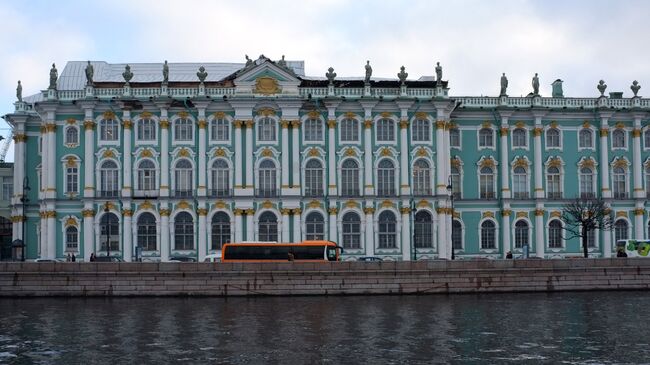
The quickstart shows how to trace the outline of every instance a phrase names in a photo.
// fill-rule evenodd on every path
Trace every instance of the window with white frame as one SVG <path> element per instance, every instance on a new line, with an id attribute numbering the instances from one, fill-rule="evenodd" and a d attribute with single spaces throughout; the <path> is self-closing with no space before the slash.
<path id="1" fill-rule="evenodd" d="M 156 251 L 157 245 L 156 241 L 157 235 L 156 219 L 154 215 L 148 212 L 146 212 L 141 214 L 138 218 L 137 223 L 137 243 L 138 247 L 141 247 L 143 251 Z"/>
<path id="2" fill-rule="evenodd" d="M 259 168 L 259 178 L 258 195 L 265 197 L 270 197 L 276 195 L 276 175 L 277 171 L 275 163 L 269 159 L 265 159 L 260 163 Z"/>
<path id="3" fill-rule="evenodd" d="M 461 177 L 460 168 L 456 166 L 452 166 L 451 169 L 451 174 L 452 194 L 455 200 L 456 199 L 460 199 L 462 198 L 461 193 Z"/>
<path id="4" fill-rule="evenodd" d="M 622 199 L 627 198 L 627 174 L 625 169 L 621 167 L 615 167 L 613 170 L 613 191 L 615 199 Z"/>
<path id="5" fill-rule="evenodd" d="M 560 221 L 556 219 L 549 221 L 548 230 L 549 248 L 562 248 L 562 225 Z"/>
<path id="6" fill-rule="evenodd" d="M 589 248 L 593 248 L 596 247 L 596 233 L 595 229 L 591 229 L 587 231 L 587 245 Z"/>
<path id="7" fill-rule="evenodd" d="M 595 198 L 595 175 L 593 169 L 586 167 L 580 169 L 579 181 L 580 179 L 580 194 L 581 198 Z"/>
<path id="8" fill-rule="evenodd" d="M 559 148 L 560 146 L 560 131 L 556 128 L 549 128 L 546 133 L 546 147 L 549 148 Z"/>
<path id="9" fill-rule="evenodd" d="M 320 119 L 314 118 L 310 118 L 305 121 L 304 126 L 304 138 L 305 142 L 319 142 L 323 141 L 323 124 Z"/>
<path id="10" fill-rule="evenodd" d="M 360 218 L 358 214 L 354 212 L 348 212 L 343 216 L 342 223 L 342 243 L 344 249 L 357 249 L 361 248 L 361 222 Z"/>
<path id="11" fill-rule="evenodd" d="M 215 197 L 225 197 L 230 196 L 230 169 L 227 162 L 223 159 L 218 159 L 213 162 L 211 172 L 211 189 L 210 196 Z"/>
<path id="12" fill-rule="evenodd" d="M 479 177 L 480 199 L 495 199 L 495 177 L 493 169 L 489 167 L 482 167 L 480 170 Z"/>
<path id="13" fill-rule="evenodd" d="M 174 222 L 174 250 L 194 250 L 194 228 L 193 219 L 192 215 L 187 212 L 181 212 L 176 215 Z"/>
<path id="14" fill-rule="evenodd" d="M 551 166 L 547 168 L 547 198 L 552 199 L 561 199 L 562 197 L 561 180 L 560 171 L 559 167 Z"/>
<path id="15" fill-rule="evenodd" d="M 650 128 L 649 128 L 645 130 L 644 135 L 644 143 L 645 149 L 650 149 Z"/>
<path id="16" fill-rule="evenodd" d="M 579 131 L 579 148 L 593 148 L 594 144 L 593 137 L 593 132 L 591 129 L 585 128 Z"/>
<path id="17" fill-rule="evenodd" d="M 429 163 L 423 159 L 419 159 L 414 162 L 413 167 L 413 195 L 420 196 L 427 196 L 432 194 L 431 187 L 431 171 Z"/>
<path id="18" fill-rule="evenodd" d="M 268 211 L 261 214 L 258 224 L 258 240 L 262 242 L 278 242 L 278 223 L 276 215 Z"/>
<path id="19" fill-rule="evenodd" d="M 175 140 L 184 142 L 188 141 L 192 141 L 193 137 L 193 124 L 191 119 L 187 118 L 180 118 L 175 120 L 174 126 Z"/>
<path id="20" fill-rule="evenodd" d="M 118 129 L 118 122 L 114 119 L 102 119 L 100 122 L 100 141 L 117 141 L 119 136 Z"/>
<path id="21" fill-rule="evenodd" d="M 2 199 L 5 201 L 10 201 L 13 195 L 13 178 L 9 177 L 5 177 L 2 181 Z"/>
<path id="22" fill-rule="evenodd" d="M 620 240 L 627 240 L 629 237 L 629 229 L 627 221 L 623 219 L 620 219 L 615 222 L 614 227 L 615 242 L 618 242 Z"/>
<path id="23" fill-rule="evenodd" d="M 218 212 L 213 215 L 211 223 L 211 250 L 221 250 L 222 246 L 227 243 L 230 243 L 231 237 L 230 217 L 224 212 Z"/>
<path id="24" fill-rule="evenodd" d="M 192 165 L 190 161 L 186 159 L 181 159 L 176 162 L 174 170 L 175 182 L 175 189 L 174 196 L 179 197 L 192 197 L 193 181 L 193 170 Z"/>
<path id="25" fill-rule="evenodd" d="M 137 130 L 136 137 L 138 141 L 156 141 L 156 121 L 150 118 L 143 118 L 137 121 Z"/>
<path id="26" fill-rule="evenodd" d="M 389 159 L 385 158 L 378 163 L 377 174 L 377 196 L 396 196 L 395 185 L 395 170 L 393 162 Z"/>
<path id="27" fill-rule="evenodd" d="M 257 137 L 258 141 L 265 141 L 263 142 L 275 141 L 276 137 L 276 123 L 274 119 L 269 117 L 263 117 L 258 120 L 257 124 L 258 128 L 257 133 Z"/>
<path id="28" fill-rule="evenodd" d="M 340 138 L 341 142 L 359 142 L 359 123 L 357 119 L 351 118 L 346 118 L 341 121 L 340 126 Z"/>
<path id="29" fill-rule="evenodd" d="M 455 250 L 459 250 L 463 248 L 462 242 L 462 238 L 463 230 L 462 225 L 460 221 L 456 219 L 454 219 L 452 223 L 452 248 Z"/>
<path id="30" fill-rule="evenodd" d="M 215 141 L 222 142 L 230 140 L 230 126 L 228 120 L 225 118 L 213 118 L 210 123 L 210 140 Z"/>
<path id="31" fill-rule="evenodd" d="M 111 212 L 102 215 L 100 219 L 100 251 L 107 251 L 107 246 L 109 246 L 111 251 L 119 251 L 119 240 L 120 236 L 119 227 L 119 220 L 115 214 Z M 109 239 L 111 244 L 107 244 Z"/>
<path id="32" fill-rule="evenodd" d="M 513 147 L 518 148 L 526 148 L 527 146 L 527 133 L 525 129 L 523 128 L 517 128 L 513 130 L 512 135 L 512 143 Z"/>
<path id="33" fill-rule="evenodd" d="M 496 248 L 496 226 L 494 222 L 490 220 L 486 220 L 482 222 L 480 229 L 481 231 L 481 249 L 492 249 Z"/>
<path id="34" fill-rule="evenodd" d="M 312 158 L 306 163 L 305 168 L 305 192 L 305 196 L 312 197 L 320 197 L 324 195 L 323 180 L 323 167 L 320 161 L 314 158 Z"/>
<path id="35" fill-rule="evenodd" d="M 397 229 L 396 231 L 397 223 L 396 218 L 393 212 L 387 210 L 382 212 L 379 216 L 378 221 L 378 248 L 383 249 L 388 249 L 397 248 Z"/>
<path id="36" fill-rule="evenodd" d="M 412 125 L 412 140 L 415 142 L 427 142 L 431 140 L 431 132 L 430 123 L 428 119 L 416 119 Z"/>
<path id="37" fill-rule="evenodd" d="M 460 130 L 457 128 L 452 128 L 449 130 L 450 140 L 450 147 L 455 148 L 460 148 L 461 146 L 461 137 L 460 139 L 461 134 Z"/>
<path id="38" fill-rule="evenodd" d="M 356 161 L 350 158 L 343 161 L 341 171 L 341 195 L 351 197 L 360 195 L 359 186 L 359 167 Z"/>
<path id="39" fill-rule="evenodd" d="M 622 129 L 617 129 L 612 132 L 612 147 L 615 148 L 626 148 L 626 144 L 625 131 Z"/>
<path id="40" fill-rule="evenodd" d="M 145 159 L 139 162 L 137 172 L 138 189 L 142 191 L 150 191 L 156 189 L 156 180 L 155 182 L 156 170 L 153 161 Z"/>
<path id="41" fill-rule="evenodd" d="M 324 219 L 323 215 L 317 212 L 312 212 L 307 215 L 305 222 L 305 226 L 306 230 L 305 240 L 323 240 L 325 236 L 324 233 Z"/>
<path id="42" fill-rule="evenodd" d="M 66 166 L 65 178 L 66 182 L 65 187 L 65 193 L 78 193 L 79 189 L 79 171 L 78 166 Z"/>
<path id="43" fill-rule="evenodd" d="M 520 249 L 524 247 L 529 245 L 529 227 L 528 223 L 524 220 L 518 220 L 515 224 L 515 248 Z"/>
<path id="44" fill-rule="evenodd" d="M 395 141 L 395 124 L 393 120 L 387 118 L 383 118 L 378 120 L 376 125 L 377 131 L 377 142 L 391 142 Z"/>
<path id="45" fill-rule="evenodd" d="M 512 181 L 513 179 L 513 199 L 529 199 L 529 191 L 528 176 L 527 172 L 525 168 L 520 166 L 514 167 Z"/>
<path id="46" fill-rule="evenodd" d="M 100 169 L 100 197 L 118 197 L 118 188 L 119 184 L 118 177 L 119 170 L 117 164 L 113 161 L 109 160 L 102 163 Z"/>
<path id="47" fill-rule="evenodd" d="M 414 246 L 416 248 L 433 248 L 433 222 L 431 214 L 425 210 L 419 210 L 415 215 L 415 220 L 414 227 L 415 231 L 414 238 L 415 239 Z"/>
<path id="48" fill-rule="evenodd" d="M 79 142 L 79 133 L 77 128 L 73 126 L 67 126 L 65 130 L 65 141 L 64 143 L 68 145 L 77 145 Z"/>
<path id="49" fill-rule="evenodd" d="M 73 226 L 68 226 L 65 231 L 65 235 L 66 239 L 65 244 L 66 246 L 65 251 L 68 252 L 78 252 L 78 236 L 79 236 L 77 227 Z"/>
<path id="50" fill-rule="evenodd" d="M 492 129 L 490 128 L 483 128 L 479 130 L 479 147 L 486 148 L 490 148 L 494 147 L 494 133 Z"/>

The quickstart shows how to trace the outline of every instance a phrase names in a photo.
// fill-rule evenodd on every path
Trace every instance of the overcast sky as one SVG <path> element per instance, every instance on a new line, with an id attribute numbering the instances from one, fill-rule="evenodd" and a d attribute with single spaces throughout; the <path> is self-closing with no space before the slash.
<path id="1" fill-rule="evenodd" d="M 245 53 L 254 58 L 262 54 L 272 59 L 305 60 L 306 75 L 323 76 L 330 65 L 341 76 L 363 76 L 365 61 L 370 59 L 374 77 L 395 77 L 403 64 L 412 79 L 434 74 L 435 61 L 444 67 L 444 78 L 450 81 L 451 95 L 498 95 L 500 73 L 505 72 L 509 79 L 508 93 L 512 96 L 525 95 L 531 91 L 531 77 L 539 72 L 542 96 L 551 94 L 550 82 L 558 78 L 564 80 L 564 94 L 569 97 L 592 97 L 598 95 L 596 83 L 603 78 L 609 86 L 608 91 L 623 91 L 626 98 L 631 96 L 630 83 L 637 79 L 642 86 L 640 96 L 650 85 L 650 21 L 650 1 L 525 1 L 364 1 L 360 0 L 268 1 L 130 1 L 30 1 L 0 0 L 0 43 L 3 53 L 0 59 L 0 114 L 12 113 L 17 79 L 23 82 L 23 96 L 34 94 L 48 86 L 50 64 L 55 61 L 60 73 L 69 60 L 100 60 L 117 63 L 124 62 L 244 62 Z M 0 121 L 0 134 L 5 135 L 10 131 L 5 123 Z M 11 151 L 6 160 L 13 160 Z"/>

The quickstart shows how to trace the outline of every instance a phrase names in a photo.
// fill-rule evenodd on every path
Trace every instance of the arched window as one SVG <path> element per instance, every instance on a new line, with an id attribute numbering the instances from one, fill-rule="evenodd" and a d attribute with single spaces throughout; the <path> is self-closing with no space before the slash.
<path id="1" fill-rule="evenodd" d="M 391 142 L 395 141 L 395 124 L 393 120 L 386 118 L 384 118 L 377 121 L 377 142 Z"/>
<path id="2" fill-rule="evenodd" d="M 341 175 L 341 195 L 347 197 L 355 197 L 360 195 L 359 184 L 359 168 L 357 162 L 350 158 L 345 160 L 342 164 Z"/>
<path id="3" fill-rule="evenodd" d="M 218 212 L 213 215 L 211 225 L 211 250 L 221 250 L 223 244 L 231 242 L 231 234 L 230 219 L 228 215 L 224 212 Z"/>
<path id="4" fill-rule="evenodd" d="M 580 169 L 580 173 L 579 177 L 580 181 L 580 194 L 581 198 L 595 198 L 594 179 L 594 171 L 590 168 L 584 167 Z"/>
<path id="5" fill-rule="evenodd" d="M 513 171 L 513 199 L 529 199 L 529 191 L 528 176 L 527 172 L 525 168 L 520 166 L 516 166 Z"/>
<path id="6" fill-rule="evenodd" d="M 427 211 L 421 210 L 416 213 L 415 218 L 415 222 L 414 226 L 415 232 L 414 236 L 415 240 L 414 247 L 419 248 L 429 248 L 433 247 L 433 223 L 431 214 Z"/>
<path id="7" fill-rule="evenodd" d="M 277 195 L 276 186 L 276 166 L 274 162 L 270 159 L 266 159 L 261 162 L 259 166 L 259 177 L 258 196 L 263 197 L 273 197 Z"/>
<path id="8" fill-rule="evenodd" d="M 72 145 L 77 145 L 79 142 L 78 134 L 78 130 L 76 127 L 72 126 L 68 126 L 65 130 L 65 144 Z"/>
<path id="9" fill-rule="evenodd" d="M 156 183 L 155 179 L 156 173 L 154 162 L 150 160 L 146 159 L 141 161 L 138 165 L 137 177 L 138 179 L 138 189 L 142 191 L 151 191 L 156 189 Z"/>
<path id="10" fill-rule="evenodd" d="M 430 123 L 428 119 L 417 119 L 413 122 L 412 129 L 412 138 L 414 142 L 425 142 L 430 141 L 431 137 L 430 127 Z M 454 146 L 453 144 L 450 145 Z"/>
<path id="11" fill-rule="evenodd" d="M 73 166 L 66 166 L 65 179 L 66 182 L 65 187 L 65 193 L 79 193 L 79 169 L 76 164 Z M 8 200 L 10 200 L 10 194 Z M 4 196 L 4 191 L 3 194 Z"/>
<path id="12" fill-rule="evenodd" d="M 191 119 L 187 118 L 180 118 L 175 121 L 174 129 L 175 135 L 175 141 L 192 141 L 193 137 L 193 124 Z"/>
<path id="13" fill-rule="evenodd" d="M 623 129 L 617 129 L 612 132 L 612 147 L 615 148 L 624 148 L 626 147 L 625 132 Z"/>
<path id="14" fill-rule="evenodd" d="M 559 148 L 560 146 L 560 131 L 555 128 L 551 128 L 547 130 L 546 135 L 546 147 L 549 148 Z"/>
<path id="15" fill-rule="evenodd" d="M 305 240 L 323 240 L 325 236 L 324 233 L 324 220 L 323 215 L 317 212 L 313 212 L 307 215 L 305 223 L 306 233 Z"/>
<path id="16" fill-rule="evenodd" d="M 358 214 L 353 212 L 348 212 L 343 216 L 342 223 L 342 239 L 343 247 L 349 249 L 357 249 L 361 248 L 361 222 L 360 218 Z"/>
<path id="17" fill-rule="evenodd" d="M 479 176 L 480 188 L 480 199 L 495 199 L 495 188 L 494 186 L 495 182 L 495 178 L 494 173 L 492 168 L 488 167 L 481 167 Z"/>
<path id="18" fill-rule="evenodd" d="M 461 199 L 461 179 L 460 168 L 452 165 L 451 169 L 451 173 L 452 193 L 454 199 Z"/>
<path id="19" fill-rule="evenodd" d="M 613 190 L 615 199 L 622 199 L 627 198 L 627 177 L 626 170 L 621 167 L 615 167 L 613 170 Z"/>
<path id="20" fill-rule="evenodd" d="M 644 132 L 644 145 L 645 149 L 650 149 L 650 128 L 649 129 L 645 129 L 647 130 Z"/>
<path id="21" fill-rule="evenodd" d="M 449 130 L 450 140 L 450 147 L 455 148 L 460 148 L 461 146 L 461 137 L 460 139 L 461 134 L 460 130 L 457 128 L 452 128 Z"/>
<path id="22" fill-rule="evenodd" d="M 150 213 L 146 212 L 141 214 L 138 218 L 137 223 L 137 243 L 138 247 L 141 247 L 143 251 L 157 251 L 157 234 L 156 219 L 154 215 Z"/>
<path id="23" fill-rule="evenodd" d="M 324 195 L 323 180 L 323 169 L 322 165 L 320 161 L 312 157 L 306 164 L 305 169 L 305 195 L 309 197 L 320 197 Z"/>
<path id="24" fill-rule="evenodd" d="M 527 133 L 525 129 L 523 128 L 517 128 L 513 130 L 512 137 L 512 143 L 513 147 L 516 147 L 523 148 L 527 147 Z"/>
<path id="25" fill-rule="evenodd" d="M 479 147 L 494 147 L 493 132 L 493 130 L 489 128 L 483 128 L 479 130 Z"/>
<path id="26" fill-rule="evenodd" d="M 561 183 L 560 172 L 559 167 L 552 166 L 547 168 L 547 197 L 550 199 L 561 199 L 562 197 Z"/>
<path id="27" fill-rule="evenodd" d="M 305 142 L 319 142 L 323 141 L 323 124 L 320 119 L 314 118 L 310 118 L 305 121 L 304 126 L 304 136 Z"/>
<path id="28" fill-rule="evenodd" d="M 175 174 L 175 197 L 192 197 L 193 181 L 193 172 L 192 165 L 190 161 L 186 159 L 181 159 L 176 162 L 174 174 Z"/>
<path id="29" fill-rule="evenodd" d="M 156 124 L 154 119 L 148 118 L 143 118 L 138 121 L 137 126 L 137 131 L 136 136 L 137 140 L 142 141 L 154 141 L 156 138 Z"/>
<path id="30" fill-rule="evenodd" d="M 359 123 L 356 119 L 352 118 L 346 118 L 341 121 L 340 126 L 340 136 L 341 142 L 359 142 Z"/>
<path id="31" fill-rule="evenodd" d="M 258 237 L 259 241 L 266 242 L 278 242 L 278 228 L 277 217 L 272 213 L 267 211 L 261 214 L 258 225 Z"/>
<path id="32" fill-rule="evenodd" d="M 620 240 L 626 240 L 629 238 L 628 225 L 627 221 L 623 219 L 620 219 L 615 222 L 614 227 L 615 242 L 618 242 Z"/>
<path id="33" fill-rule="evenodd" d="M 518 220 L 515 224 L 515 248 L 522 248 L 529 245 L 529 227 L 528 223 L 524 220 Z"/>
<path id="34" fill-rule="evenodd" d="M 593 133 L 591 129 L 585 128 L 579 131 L 579 147 L 582 148 L 593 148 Z"/>
<path id="35" fill-rule="evenodd" d="M 187 212 L 181 212 L 176 215 L 174 222 L 174 250 L 194 250 L 194 230 L 193 219 L 192 215 Z"/>
<path id="36" fill-rule="evenodd" d="M 587 232 L 587 246 L 590 247 L 596 247 L 596 233 L 595 229 L 592 229 Z"/>
<path id="37" fill-rule="evenodd" d="M 100 197 L 118 197 L 118 169 L 117 164 L 113 161 L 109 160 L 104 162 L 103 162 L 100 168 Z"/>
<path id="38" fill-rule="evenodd" d="M 77 227 L 73 226 L 70 226 L 66 228 L 65 233 L 66 247 L 65 251 L 68 252 L 78 252 L 78 231 Z"/>
<path id="39" fill-rule="evenodd" d="M 549 221 L 548 232 L 549 248 L 562 248 L 562 225 L 560 221 L 556 219 Z"/>
<path id="40" fill-rule="evenodd" d="M 397 233 L 396 228 L 397 224 L 395 216 L 393 212 L 389 211 L 384 211 L 379 215 L 378 222 L 378 248 L 382 249 L 393 248 L 397 248 Z"/>
<path id="41" fill-rule="evenodd" d="M 105 141 L 117 141 L 119 136 L 118 129 L 117 121 L 114 119 L 102 119 L 100 122 L 100 140 Z"/>
<path id="42" fill-rule="evenodd" d="M 485 220 L 481 225 L 481 249 L 492 249 L 496 248 L 496 226 L 494 222 L 490 220 Z"/>
<path id="43" fill-rule="evenodd" d="M 213 162 L 211 172 L 211 189 L 210 196 L 215 197 L 226 197 L 230 196 L 230 179 L 229 175 L 230 171 L 228 164 L 224 159 L 218 159 Z"/>
<path id="44" fill-rule="evenodd" d="M 650 166 L 646 166 L 648 167 L 645 167 L 645 175 L 646 197 L 650 198 Z"/>
<path id="45" fill-rule="evenodd" d="M 119 221 L 116 215 L 110 212 L 103 214 L 100 220 L 100 235 L 99 239 L 100 243 L 100 251 L 107 251 L 107 242 L 110 242 L 110 250 L 114 252 L 119 250 L 119 238 L 120 234 L 119 229 Z"/>
<path id="46" fill-rule="evenodd" d="M 427 196 L 431 195 L 431 173 L 429 163 L 423 159 L 419 159 L 414 162 L 413 167 L 413 195 L 420 196 Z"/>
<path id="47" fill-rule="evenodd" d="M 377 195 L 385 197 L 390 196 L 396 196 L 395 185 L 395 169 L 392 161 L 386 158 L 379 162 L 377 172 L 377 182 L 378 184 Z"/>
<path id="48" fill-rule="evenodd" d="M 228 141 L 230 138 L 230 134 L 229 123 L 227 119 L 223 118 L 213 118 L 210 123 L 210 139 L 213 141 Z"/>
<path id="49" fill-rule="evenodd" d="M 257 137 L 259 141 L 275 141 L 276 137 L 276 124 L 274 119 L 269 117 L 264 117 L 259 119 L 257 123 L 258 125 L 258 133 Z"/>
<path id="50" fill-rule="evenodd" d="M 452 223 L 452 247 L 454 250 L 458 250 L 463 249 L 462 239 L 463 231 L 461 222 L 458 220 L 454 219 Z"/>

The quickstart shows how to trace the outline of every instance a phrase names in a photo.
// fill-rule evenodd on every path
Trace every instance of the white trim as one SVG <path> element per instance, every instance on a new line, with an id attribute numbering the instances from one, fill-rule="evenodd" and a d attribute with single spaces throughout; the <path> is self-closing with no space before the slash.
<path id="1" fill-rule="evenodd" d="M 516 248 L 516 223 L 520 221 L 524 221 L 528 227 L 528 237 L 527 239 L 529 250 L 533 247 L 532 241 L 533 237 L 533 229 L 534 225 L 533 224 L 528 217 L 522 217 L 518 218 L 515 218 L 512 223 L 511 228 L 511 251 L 519 253 L 519 252 L 523 252 L 523 248 Z"/>
<path id="2" fill-rule="evenodd" d="M 96 137 L 97 141 L 96 148 L 98 148 L 101 146 L 114 146 L 118 147 L 121 146 L 122 125 L 122 121 L 115 113 L 114 119 L 112 119 L 116 122 L 117 128 L 117 139 L 115 140 L 105 141 L 101 139 L 101 123 L 104 118 L 103 114 L 99 114 L 95 119 L 97 130 Z"/>
<path id="3" fill-rule="evenodd" d="M 520 150 L 524 150 L 528 151 L 530 148 L 530 141 L 529 132 L 528 128 L 524 126 L 525 127 L 514 127 L 510 133 L 510 145 L 514 151 L 516 149 Z M 515 146 L 514 143 L 514 132 L 518 130 L 522 130 L 524 131 L 524 135 L 525 145 L 523 146 Z"/>
<path id="4" fill-rule="evenodd" d="M 434 129 L 434 121 L 432 117 L 428 115 L 424 118 L 418 118 L 414 116 L 410 119 L 409 123 L 410 141 L 411 146 L 420 145 L 431 145 L 433 140 L 433 135 L 435 134 Z M 413 137 L 414 135 L 414 131 L 415 121 L 422 120 L 427 121 L 429 129 L 428 139 L 425 141 L 415 141 Z M 450 145 L 451 148 L 455 148 L 460 149 L 460 147 L 455 147 Z M 463 144 L 461 143 L 459 137 L 459 143 Z M 459 131 L 460 134 L 460 130 Z"/>
<path id="5" fill-rule="evenodd" d="M 279 141 L 279 135 L 281 127 L 280 120 L 276 115 L 272 115 L 266 116 L 262 115 L 258 115 L 254 117 L 253 132 L 254 136 L 253 147 L 261 145 L 277 145 Z M 274 140 L 265 141 L 259 140 L 259 121 L 264 118 L 268 118 L 274 122 L 275 136 Z M 302 141 L 293 141 L 294 144 L 298 144 Z M 284 144 L 287 141 L 283 141 Z"/>
<path id="6" fill-rule="evenodd" d="M 160 121 L 158 116 L 152 114 L 148 119 L 151 119 L 154 123 L 154 140 L 142 140 L 139 138 L 138 125 L 143 119 L 140 113 L 133 119 L 133 126 L 135 138 L 134 137 L 135 146 L 148 145 L 159 146 L 159 127 Z"/>
<path id="7" fill-rule="evenodd" d="M 301 125 L 300 129 L 301 129 L 300 133 L 302 136 L 301 146 L 310 145 L 319 145 L 324 146 L 325 144 L 326 135 L 328 132 L 328 127 L 325 122 L 325 120 L 321 114 L 316 118 L 311 118 L 307 113 L 300 118 Z M 322 135 L 322 139 L 314 141 L 307 141 L 305 137 L 307 131 L 306 124 L 307 120 L 317 120 L 320 124 Z"/>
<path id="8" fill-rule="evenodd" d="M 626 128 L 613 128 L 612 132 L 611 130 L 611 135 L 609 139 L 610 141 L 610 149 L 613 151 L 617 150 L 620 151 L 628 151 L 629 147 L 629 134 Z M 615 147 L 614 144 L 614 133 L 616 133 L 617 132 L 622 132 L 623 134 L 624 147 Z"/>
<path id="9" fill-rule="evenodd" d="M 79 126 L 75 123 L 76 124 L 66 124 L 63 129 L 63 134 L 64 146 L 68 148 L 75 148 L 79 146 L 80 144 L 81 134 Z M 77 134 L 77 141 L 76 143 L 70 142 L 69 143 L 67 133 L 69 129 L 75 129 Z"/>
<path id="10" fill-rule="evenodd" d="M 545 244 L 545 249 L 546 249 L 554 253 L 564 250 L 566 250 L 566 241 L 562 233 L 565 226 L 564 222 L 560 218 L 556 217 L 552 217 L 547 220 L 545 226 L 546 235 Z M 560 236 L 561 247 L 550 247 L 550 223 L 555 220 L 559 221 L 561 226 L 560 232 L 561 238 Z"/>
<path id="11" fill-rule="evenodd" d="M 397 254 L 403 251 L 403 243 L 401 237 L 401 232 L 402 224 L 401 215 L 398 210 L 394 206 L 389 208 L 381 208 L 373 214 L 374 242 L 375 253 L 379 255 L 393 254 Z M 388 211 L 393 213 L 396 219 L 395 235 L 396 241 L 395 239 L 396 248 L 379 248 L 379 218 L 382 213 Z"/>
<path id="12" fill-rule="evenodd" d="M 578 151 L 588 150 L 595 151 L 596 139 L 596 130 L 594 127 L 590 127 L 586 128 L 583 127 L 578 129 L 576 134 L 577 138 L 577 147 Z M 592 141 L 591 147 L 581 147 L 580 144 L 580 133 L 583 131 L 589 131 L 591 134 L 591 143 Z"/>
<path id="13" fill-rule="evenodd" d="M 212 138 L 212 122 L 217 119 L 213 112 L 206 120 L 207 126 L 206 124 L 207 133 L 208 145 L 212 146 L 213 145 L 230 145 L 234 143 L 234 133 L 233 128 L 234 130 L 233 121 L 234 121 L 233 117 L 226 113 L 225 114 L 223 119 L 227 122 L 228 130 L 228 138 L 225 140 L 216 140 Z"/>
<path id="14" fill-rule="evenodd" d="M 480 126 L 480 128 L 478 128 L 476 132 L 477 150 L 496 150 L 496 132 L 494 127 L 492 126 L 486 127 Z M 485 129 L 491 131 L 491 141 L 492 139 L 491 145 L 487 146 L 481 146 L 480 141 L 480 132 Z"/>
<path id="15" fill-rule="evenodd" d="M 397 146 L 397 142 L 399 138 L 400 130 L 399 119 L 393 114 L 389 115 L 391 116 L 384 117 L 380 114 L 373 117 L 373 124 L 374 146 L 383 145 Z M 378 138 L 378 125 L 377 125 L 379 121 L 384 119 L 392 122 L 393 126 L 394 133 L 393 140 L 385 141 L 380 141 Z M 365 141 L 365 143 L 370 143 L 370 141 Z"/>
<path id="16" fill-rule="evenodd" d="M 546 125 L 544 128 L 544 149 L 545 151 L 554 150 L 560 150 L 560 152 L 563 148 L 563 131 L 560 127 L 559 125 L 555 127 L 554 127 L 550 125 Z M 548 143 L 548 132 L 552 130 L 556 130 L 558 133 L 558 142 L 559 142 L 558 146 L 549 146 Z"/>
<path id="17" fill-rule="evenodd" d="M 177 114 L 172 115 L 169 119 L 170 123 L 169 128 L 171 128 L 171 134 L 172 142 L 171 146 L 188 145 L 192 146 L 192 147 L 196 146 L 196 139 L 197 129 L 196 120 L 192 114 L 188 113 L 187 118 L 182 118 Z M 187 119 L 190 121 L 190 125 L 192 129 L 191 136 L 191 140 L 178 141 L 176 135 L 176 122 L 181 119 Z"/>
<path id="18" fill-rule="evenodd" d="M 141 215 L 145 213 L 149 213 L 153 215 L 155 220 L 156 226 L 156 246 L 155 250 L 151 251 L 142 251 L 143 257 L 152 257 L 160 256 L 161 248 L 161 234 L 164 234 L 161 231 L 161 226 L 160 217 L 158 213 L 155 209 L 140 209 L 138 208 L 135 212 L 132 217 L 132 241 L 133 249 L 138 246 L 137 234 L 138 228 L 138 221 Z M 169 231 L 164 233 L 169 235 Z"/>
<path id="19" fill-rule="evenodd" d="M 186 255 L 191 256 L 195 255 L 197 250 L 198 244 L 198 237 L 200 233 L 198 230 L 198 221 L 197 216 L 192 207 L 188 209 L 178 209 L 176 204 L 170 215 L 169 220 L 169 248 L 170 256 L 177 255 Z M 189 214 L 192 218 L 193 229 L 192 242 L 192 249 L 186 250 L 177 250 L 175 247 L 175 220 L 177 216 L 184 212 Z M 161 259 L 165 260 L 168 258 L 163 258 Z"/>
<path id="20" fill-rule="evenodd" d="M 346 117 L 345 113 L 338 116 L 336 120 L 337 122 L 338 135 L 337 138 L 339 146 L 344 145 L 352 145 L 361 146 L 363 136 L 364 120 L 357 114 L 353 117 Z M 347 119 L 355 120 L 357 123 L 358 137 L 358 141 L 343 141 L 341 138 L 342 133 L 341 132 L 342 128 L 341 126 L 342 122 Z"/>
<path id="21" fill-rule="evenodd" d="M 477 227 L 478 233 L 477 238 L 478 236 L 478 245 L 479 253 L 484 254 L 492 254 L 500 252 L 499 242 L 500 244 L 499 227 L 500 227 L 498 221 L 494 218 L 484 217 L 479 220 Z M 494 223 L 495 227 L 494 248 L 486 249 L 482 248 L 482 224 L 486 221 L 490 221 Z"/>

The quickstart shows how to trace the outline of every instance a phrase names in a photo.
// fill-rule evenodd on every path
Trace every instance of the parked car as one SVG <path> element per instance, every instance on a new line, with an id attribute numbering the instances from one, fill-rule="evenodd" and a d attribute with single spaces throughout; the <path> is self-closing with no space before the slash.
<path id="1" fill-rule="evenodd" d="M 105 256 L 98 256 L 95 258 L 95 262 L 123 262 L 123 260 L 121 258 L 117 257 L 112 257 L 114 256 L 109 257 Z"/>
<path id="2" fill-rule="evenodd" d="M 218 254 L 212 254 L 206 255 L 203 262 L 220 262 L 221 260 L 221 253 L 216 253 Z"/>
<path id="3" fill-rule="evenodd" d="M 35 259 L 34 262 L 39 263 L 43 263 L 60 262 L 65 262 L 64 260 L 58 259 L 55 258 L 55 259 L 37 258 L 39 259 Z"/>
<path id="4" fill-rule="evenodd" d="M 383 259 L 379 257 L 371 256 L 363 256 L 358 258 L 358 261 L 365 262 L 379 262 L 383 261 Z"/>
<path id="5" fill-rule="evenodd" d="M 171 262 L 195 262 L 197 261 L 196 258 L 191 257 L 177 256 L 173 256 L 175 257 L 170 257 L 169 260 Z"/>

